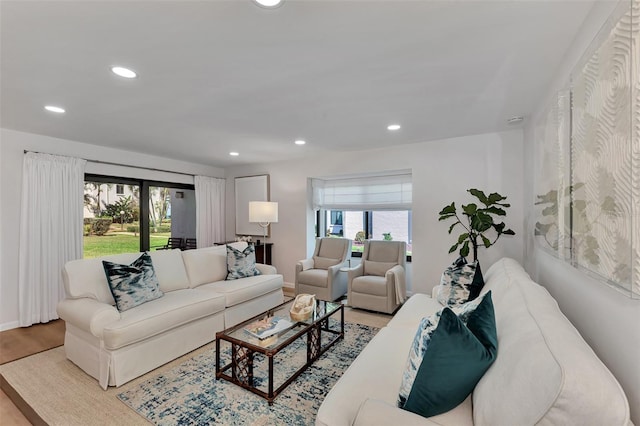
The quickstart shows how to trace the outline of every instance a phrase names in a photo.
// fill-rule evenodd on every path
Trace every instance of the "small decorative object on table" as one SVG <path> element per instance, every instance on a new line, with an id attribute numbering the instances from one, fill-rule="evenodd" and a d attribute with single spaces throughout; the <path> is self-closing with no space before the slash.
<path id="1" fill-rule="evenodd" d="M 305 294 L 300 294 L 296 296 L 296 297 L 292 306 L 290 310 L 290 315 L 292 320 L 297 321 L 304 321 L 310 318 L 314 310 L 315 306 L 315 295 Z"/>
<path id="2" fill-rule="evenodd" d="M 265 339 L 290 328 L 293 326 L 292 322 L 285 318 L 277 317 L 270 317 L 266 316 L 265 318 L 253 322 L 245 327 L 246 332 L 259 339 Z"/>

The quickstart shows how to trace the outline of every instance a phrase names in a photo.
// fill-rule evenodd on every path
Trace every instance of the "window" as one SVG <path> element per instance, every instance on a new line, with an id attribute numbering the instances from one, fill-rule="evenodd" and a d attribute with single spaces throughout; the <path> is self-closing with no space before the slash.
<path id="1" fill-rule="evenodd" d="M 196 230 L 195 193 L 193 185 L 150 181 L 98 175 L 85 175 L 84 212 L 84 257 L 88 258 L 120 253 L 128 253 L 160 248 L 166 244 L 169 237 L 194 238 Z M 181 193 L 181 197 L 176 196 L 177 191 Z"/>
<path id="2" fill-rule="evenodd" d="M 360 257 L 363 251 L 365 239 L 405 241 L 407 245 L 407 252 L 408 260 L 411 260 L 412 249 L 411 228 L 411 210 L 405 210 L 392 211 L 382 210 L 356 211 L 328 210 L 320 210 L 319 216 L 324 218 L 326 232 L 324 236 L 344 237 L 353 240 L 352 256 Z"/>
<path id="3" fill-rule="evenodd" d="M 412 247 L 411 230 L 412 177 L 410 171 L 400 170 L 378 175 L 357 176 L 326 179 L 312 179 L 313 199 L 314 209 L 318 212 L 316 218 L 316 235 L 345 237 L 353 240 L 353 256 L 362 256 L 364 239 L 405 241 L 407 245 L 407 256 L 410 261 Z"/>

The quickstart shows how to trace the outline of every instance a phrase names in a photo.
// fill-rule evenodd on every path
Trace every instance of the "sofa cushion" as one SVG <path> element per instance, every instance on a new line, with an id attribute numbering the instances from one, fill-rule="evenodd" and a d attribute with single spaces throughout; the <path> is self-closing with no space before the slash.
<path id="1" fill-rule="evenodd" d="M 242 278 L 260 275 L 260 271 L 256 269 L 255 249 L 253 245 L 250 245 L 243 250 L 239 250 L 227 245 L 226 249 L 227 253 L 227 272 L 226 280 L 234 280 Z"/>
<path id="2" fill-rule="evenodd" d="M 367 275 L 380 276 L 384 276 L 388 270 L 394 267 L 398 262 L 383 262 L 368 260 L 364 260 L 364 274 Z"/>
<path id="3" fill-rule="evenodd" d="M 467 325 L 449 308 L 444 308 L 438 325 L 432 336 L 419 368 L 404 409 L 428 417 L 444 413 L 456 407 L 470 395 L 477 383 L 495 359 L 498 347 L 493 306 L 490 295 L 487 295 L 473 312 L 469 314 Z"/>
<path id="4" fill-rule="evenodd" d="M 78 259 L 67 262 L 63 268 L 63 279 L 67 297 L 72 298 L 90 297 L 104 303 L 114 305 L 115 303 L 108 284 L 102 263 L 103 260 L 115 263 L 129 264 L 139 257 L 141 253 L 125 253 L 90 259 Z M 189 283 L 184 264 L 181 258 L 181 251 L 177 249 L 150 253 L 160 288 L 164 292 L 179 288 L 187 288 Z"/>
<path id="5" fill-rule="evenodd" d="M 189 288 L 189 281 L 182 255 L 182 251 L 177 248 L 172 250 L 158 250 L 149 252 L 151 257 L 161 290 L 165 292 Z"/>
<path id="6" fill-rule="evenodd" d="M 492 290 L 500 350 L 495 362 L 479 382 L 473 394 L 474 420 L 476 424 L 569 424 L 622 425 L 627 423 L 629 412 L 626 397 L 619 384 L 559 309 L 556 302 L 543 287 L 532 281 L 523 269 L 515 260 L 506 258 L 495 263 L 487 272 L 485 290 Z"/>
<path id="7" fill-rule="evenodd" d="M 415 331 L 416 325 L 420 322 L 422 318 L 426 317 L 442 309 L 444 307 L 434 299 L 425 294 L 417 293 L 410 297 L 396 313 L 386 326 L 389 327 L 408 327 Z"/>
<path id="8" fill-rule="evenodd" d="M 104 347 L 109 350 L 114 350 L 143 340 L 192 321 L 209 316 L 224 310 L 224 296 L 216 293 L 197 289 L 184 289 L 166 293 L 164 297 L 157 299 L 121 313 L 120 320 L 110 324 L 103 329 Z"/>
<path id="9" fill-rule="evenodd" d="M 198 290 L 202 289 L 215 292 L 224 296 L 226 307 L 231 307 L 256 298 L 282 288 L 283 284 L 283 275 L 275 274 L 273 275 L 262 275 L 244 278 L 239 280 L 221 281 L 200 286 Z"/>
<path id="10" fill-rule="evenodd" d="M 222 245 L 191 250 L 182 251 L 182 256 L 189 281 L 189 287 L 194 288 L 203 284 L 224 280 L 227 275 L 227 261 L 226 246 Z"/>
<path id="11" fill-rule="evenodd" d="M 145 252 L 139 257 L 129 264 L 123 264 L 103 261 L 103 266 L 111 292 L 116 303 L 117 309 L 121 312 L 128 310 L 147 302 L 154 300 L 163 296 L 163 292 L 160 290 L 158 281 L 153 267 L 153 263 L 149 254 Z"/>

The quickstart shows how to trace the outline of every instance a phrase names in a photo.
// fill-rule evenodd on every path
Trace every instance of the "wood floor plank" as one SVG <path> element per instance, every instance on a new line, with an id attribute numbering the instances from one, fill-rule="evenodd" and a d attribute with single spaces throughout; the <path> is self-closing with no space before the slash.
<path id="1" fill-rule="evenodd" d="M 43 324 L 36 324 L 29 327 L 22 327 L 0 332 L 0 364 L 2 364 L 13 361 L 17 359 L 60 346 L 64 343 L 65 325 L 64 321 L 59 319 Z"/>

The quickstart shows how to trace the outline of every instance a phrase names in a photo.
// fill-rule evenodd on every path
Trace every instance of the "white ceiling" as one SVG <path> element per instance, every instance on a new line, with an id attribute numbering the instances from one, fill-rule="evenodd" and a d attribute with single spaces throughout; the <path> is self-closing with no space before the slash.
<path id="1" fill-rule="evenodd" d="M 289 0 L 273 11 L 258 7 L 250 0 L 206 1 L 0 1 L 1 104 L 0 123 L 1 127 L 221 167 L 336 152 L 387 146 L 510 129 L 506 118 L 532 113 L 594 1 L 373 1 Z M 110 73 L 111 65 L 123 65 L 138 71 L 139 78 L 127 81 Z M 67 114 L 57 115 L 43 110 L 45 104 L 63 105 Z M 398 122 L 403 129 L 390 133 L 385 126 Z M 292 143 L 299 137 L 308 144 L 299 148 Z M 229 151 L 239 151 L 240 157 L 229 157 Z"/>

